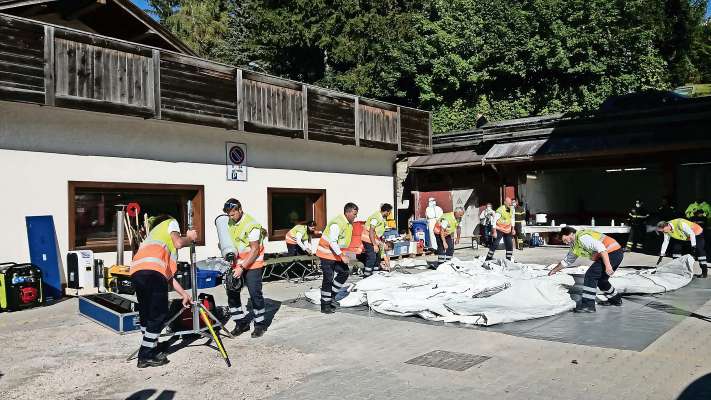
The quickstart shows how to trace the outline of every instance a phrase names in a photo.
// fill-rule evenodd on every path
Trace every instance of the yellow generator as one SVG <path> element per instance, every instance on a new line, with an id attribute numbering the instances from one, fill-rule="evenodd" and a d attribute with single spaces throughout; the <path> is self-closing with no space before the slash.
<path id="1" fill-rule="evenodd" d="M 113 266 L 104 268 L 104 286 L 111 292 L 122 294 L 134 294 L 135 292 L 131 280 L 129 271 L 130 267 L 122 265 L 113 265 Z"/>

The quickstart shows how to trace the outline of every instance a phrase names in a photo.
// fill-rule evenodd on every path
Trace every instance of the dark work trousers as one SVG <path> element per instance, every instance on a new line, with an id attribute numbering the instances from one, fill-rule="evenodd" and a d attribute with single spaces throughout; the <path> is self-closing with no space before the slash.
<path id="1" fill-rule="evenodd" d="M 321 304 L 330 304 L 336 299 L 336 295 L 347 281 L 350 271 L 348 265 L 342 262 L 320 258 L 320 261 L 323 277 L 321 289 Z"/>
<path id="2" fill-rule="evenodd" d="M 266 309 L 262 289 L 262 280 L 263 268 L 257 268 L 243 271 L 243 286 L 246 286 L 250 297 L 255 326 L 265 327 L 265 315 Z M 239 326 L 243 326 L 249 324 L 248 316 L 245 307 L 242 303 L 240 294 L 242 289 L 238 290 L 226 290 L 231 318 Z"/>
<path id="3" fill-rule="evenodd" d="M 644 245 L 646 229 L 644 224 L 635 224 L 630 227 L 630 232 L 626 246 L 627 250 L 631 250 L 634 248 L 639 248 L 639 250 L 644 250 Z"/>
<path id="4" fill-rule="evenodd" d="M 376 253 L 373 244 L 367 242 L 363 242 L 364 248 L 365 257 L 364 266 L 364 276 L 368 277 L 372 275 L 376 271 L 380 271 L 380 257 L 378 253 Z"/>
<path id="5" fill-rule="evenodd" d="M 438 264 L 449 261 L 453 257 L 454 251 L 454 244 L 453 235 L 449 235 L 445 236 L 445 240 L 448 247 L 445 251 L 444 247 L 444 243 L 440 235 L 436 235 L 437 246 L 437 250 L 436 254 L 438 255 Z"/>
<path id="6" fill-rule="evenodd" d="M 581 305 L 586 307 L 595 308 L 596 293 L 598 288 L 609 298 L 614 297 L 617 293 L 609 282 L 609 276 L 605 271 L 605 267 L 601 256 L 590 266 L 585 275 Z M 616 271 L 623 259 L 623 250 L 617 250 L 608 254 L 612 268 Z"/>
<path id="7" fill-rule="evenodd" d="M 516 240 L 517 244 L 516 248 L 520 250 L 523 248 L 524 234 L 523 236 L 522 224 L 520 223 L 516 223 L 515 226 L 516 236 Z"/>
<path id="8" fill-rule="evenodd" d="M 288 256 L 292 256 L 307 255 L 307 253 L 297 244 L 291 244 L 287 243 L 288 255 Z"/>
<path id="9" fill-rule="evenodd" d="M 503 240 L 505 245 L 506 253 L 506 259 L 511 261 L 513 253 L 513 241 L 514 239 L 512 233 L 504 233 L 497 230 L 497 237 L 493 239 L 486 257 L 486 260 L 490 260 L 493 259 L 496 250 L 501 240 Z"/>
<path id="10" fill-rule="evenodd" d="M 156 271 L 148 270 L 141 270 L 130 276 L 137 296 L 140 325 L 143 333 L 142 340 L 138 355 L 138 359 L 148 359 L 154 357 L 157 352 L 158 340 L 169 311 L 168 292 L 169 291 L 168 282 L 162 274 Z"/>
<path id="11" fill-rule="evenodd" d="M 702 276 L 707 276 L 707 256 L 705 245 L 705 239 L 703 231 L 702 233 L 696 236 L 696 259 L 699 263 L 702 272 Z M 688 242 L 678 240 L 671 238 L 670 240 L 672 243 L 672 255 L 674 259 L 681 257 L 682 253 L 682 246 Z"/>

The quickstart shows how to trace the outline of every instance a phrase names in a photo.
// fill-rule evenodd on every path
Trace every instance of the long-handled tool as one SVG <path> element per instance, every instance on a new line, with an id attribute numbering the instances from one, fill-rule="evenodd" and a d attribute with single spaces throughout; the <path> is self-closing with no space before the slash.
<path id="1" fill-rule="evenodd" d="M 193 300 L 191 304 L 192 321 L 193 325 L 191 329 L 168 333 L 160 336 L 166 336 L 170 337 L 179 336 L 199 335 L 215 342 L 228 367 L 230 367 L 231 363 L 221 340 L 218 334 L 220 330 L 215 331 L 214 327 L 221 328 L 229 338 L 234 337 L 221 322 L 207 309 L 201 303 L 197 301 L 198 296 L 197 287 L 197 273 L 195 243 L 191 241 L 190 250 L 191 292 Z M 193 212 L 192 201 L 187 201 L 187 212 L 188 216 L 187 220 L 188 230 L 193 230 Z M 166 322 L 161 330 L 161 332 L 183 313 L 182 308 Z M 137 350 L 128 357 L 127 361 L 129 361 L 137 355 Z M 201 329 L 200 322 L 201 316 L 206 327 Z M 206 328 L 210 332 L 211 336 L 205 332 Z M 213 324 L 210 320 L 214 321 Z"/>

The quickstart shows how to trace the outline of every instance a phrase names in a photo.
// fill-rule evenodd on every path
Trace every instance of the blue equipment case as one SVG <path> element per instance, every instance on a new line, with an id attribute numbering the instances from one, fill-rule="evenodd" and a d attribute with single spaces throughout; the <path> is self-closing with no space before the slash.
<path id="1" fill-rule="evenodd" d="M 31 263 L 39 267 L 42 272 L 43 288 L 43 294 L 46 301 L 51 302 L 61 299 L 64 290 L 62 272 L 57 243 L 55 228 L 52 216 L 26 216 L 26 223 Z"/>
<path id="2" fill-rule="evenodd" d="M 137 303 L 122 296 L 112 293 L 100 293 L 96 294 L 79 296 L 79 314 L 104 326 L 117 333 L 122 334 L 140 330 Z"/>

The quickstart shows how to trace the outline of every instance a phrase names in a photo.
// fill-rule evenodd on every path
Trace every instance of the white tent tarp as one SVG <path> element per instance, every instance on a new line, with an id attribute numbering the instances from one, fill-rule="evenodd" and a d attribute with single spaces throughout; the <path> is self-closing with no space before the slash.
<path id="1" fill-rule="evenodd" d="M 430 321 L 456 322 L 481 325 L 491 325 L 554 315 L 573 309 L 575 305 L 567 290 L 574 285 L 573 275 L 562 273 L 547 277 L 549 267 L 541 265 L 512 263 L 505 260 L 486 262 L 476 259 L 472 261 L 453 260 L 441 265 L 437 270 L 411 274 L 396 272 L 381 272 L 348 286 L 337 297 L 342 308 L 366 304 L 376 312 L 398 316 L 419 316 Z M 694 259 L 686 256 L 655 269 L 640 271 L 619 270 L 610 282 L 623 293 L 657 293 L 661 291 L 674 290 L 689 283 Z M 306 292 L 306 298 L 315 303 L 319 303 L 320 289 L 313 289 Z M 584 273 L 587 267 L 578 267 L 565 271 L 574 274 Z"/>

